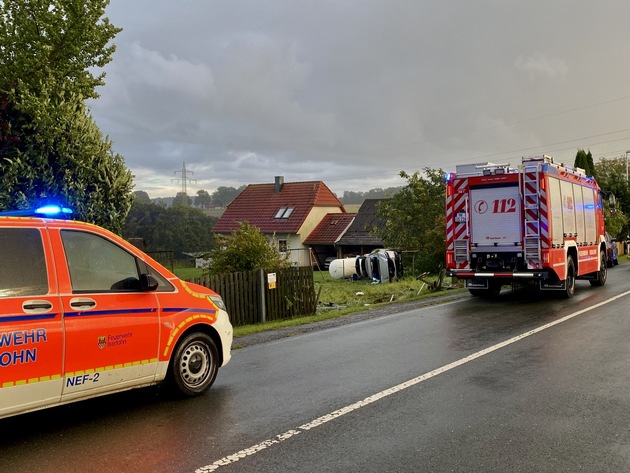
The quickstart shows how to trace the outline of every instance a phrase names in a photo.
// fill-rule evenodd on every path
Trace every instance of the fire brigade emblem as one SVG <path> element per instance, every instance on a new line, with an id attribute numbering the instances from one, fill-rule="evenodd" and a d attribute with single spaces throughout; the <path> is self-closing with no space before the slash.
<path id="1" fill-rule="evenodd" d="M 98 348 L 100 349 L 104 349 L 106 346 L 106 337 L 104 336 L 99 336 L 98 339 Z"/>

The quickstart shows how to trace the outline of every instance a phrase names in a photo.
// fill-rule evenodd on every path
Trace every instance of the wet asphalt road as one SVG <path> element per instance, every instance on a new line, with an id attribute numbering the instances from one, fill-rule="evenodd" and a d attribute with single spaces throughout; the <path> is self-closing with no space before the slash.
<path id="1" fill-rule="evenodd" d="M 69 405 L 0 421 L 0 472 L 230 472 L 419 472 L 520 472 L 630 472 L 630 274 L 630 264 L 610 269 L 608 283 L 603 288 L 591 288 L 587 282 L 579 281 L 574 299 L 564 300 L 527 291 L 504 291 L 495 302 L 469 297 L 442 305 L 427 307 L 242 348 L 234 352 L 232 362 L 220 371 L 216 384 L 206 396 L 186 401 L 167 398 L 159 389 L 140 390 Z"/>

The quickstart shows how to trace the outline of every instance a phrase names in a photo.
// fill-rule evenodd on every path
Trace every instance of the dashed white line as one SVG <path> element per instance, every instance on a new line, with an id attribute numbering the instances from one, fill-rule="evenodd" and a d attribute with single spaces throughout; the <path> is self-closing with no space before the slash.
<path id="1" fill-rule="evenodd" d="M 602 302 L 578 311 L 539 327 L 477 352 L 453 362 L 370 396 L 362 400 L 344 407 L 313 420 L 294 429 L 290 430 L 216 461 L 211 464 L 198 468 L 194 473 L 212 473 L 221 467 L 234 463 L 244 458 L 255 454 L 274 445 L 281 443 L 295 436 L 324 424 L 387 397 L 467 363 L 547 329 L 621 298 L 630 295 L 630 290 Z"/>

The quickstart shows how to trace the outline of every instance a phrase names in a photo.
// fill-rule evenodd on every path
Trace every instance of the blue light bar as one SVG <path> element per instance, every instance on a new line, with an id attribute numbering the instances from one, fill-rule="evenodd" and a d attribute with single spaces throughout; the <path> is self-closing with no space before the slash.
<path id="1" fill-rule="evenodd" d="M 46 205 L 38 208 L 34 211 L 36 214 L 40 214 L 48 216 L 54 216 L 62 214 L 67 215 L 72 214 L 72 210 L 68 208 L 55 205 Z"/>
<path id="2" fill-rule="evenodd" d="M 71 209 L 57 205 L 47 205 L 34 209 L 28 209 L 8 211 L 4 211 L 0 212 L 0 216 L 27 217 L 63 218 L 68 218 L 73 213 Z"/>

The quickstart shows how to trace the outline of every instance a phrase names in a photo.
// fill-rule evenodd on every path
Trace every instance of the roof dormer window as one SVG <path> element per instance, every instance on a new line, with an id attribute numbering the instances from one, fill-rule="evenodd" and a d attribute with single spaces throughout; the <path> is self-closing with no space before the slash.
<path id="1" fill-rule="evenodd" d="M 274 218 L 277 219 L 288 219 L 293 212 L 294 211 L 294 207 L 281 207 L 277 213 Z"/>

